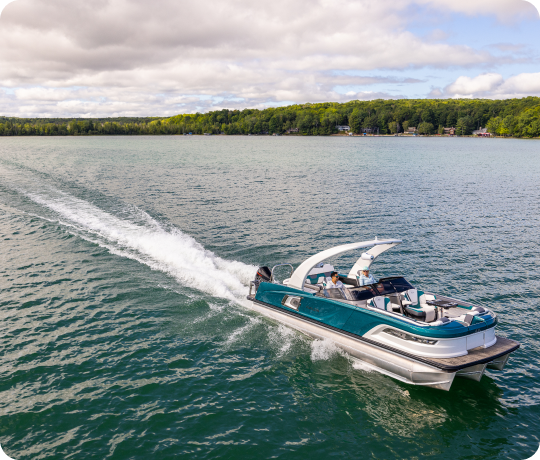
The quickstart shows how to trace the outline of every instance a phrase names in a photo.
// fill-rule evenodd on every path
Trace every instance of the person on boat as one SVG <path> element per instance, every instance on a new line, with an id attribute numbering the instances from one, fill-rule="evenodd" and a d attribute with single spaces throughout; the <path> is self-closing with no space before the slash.
<path id="1" fill-rule="evenodd" d="M 338 272 L 332 270 L 330 278 L 326 280 L 325 288 L 328 289 L 336 289 L 334 288 L 344 289 L 344 285 L 340 280 L 339 282 L 339 277 Z"/>
<path id="2" fill-rule="evenodd" d="M 377 283 L 376 282 L 375 278 L 369 272 L 369 267 L 365 266 L 366 267 L 362 267 L 361 274 L 358 278 L 359 286 L 363 286 L 373 284 Z"/>
<path id="3" fill-rule="evenodd" d="M 342 299 L 347 298 L 344 285 L 339 279 L 339 275 L 336 271 L 332 271 L 330 277 L 325 279 L 324 283 L 324 293 L 325 297 L 336 299 Z"/>

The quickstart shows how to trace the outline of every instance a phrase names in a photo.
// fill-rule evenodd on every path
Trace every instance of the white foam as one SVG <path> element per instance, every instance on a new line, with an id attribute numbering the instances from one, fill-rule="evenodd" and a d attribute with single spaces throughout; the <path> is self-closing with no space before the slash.
<path id="1" fill-rule="evenodd" d="M 297 332 L 290 328 L 283 325 L 284 324 L 280 324 L 270 329 L 269 334 L 269 339 L 274 348 L 277 349 L 277 357 L 280 358 L 286 355 L 292 347 L 295 341 L 298 340 L 298 336 Z"/>
<path id="2" fill-rule="evenodd" d="M 33 201 L 54 211 L 59 216 L 59 222 L 76 230 L 79 236 L 96 243 L 115 254 L 133 259 L 169 274 L 185 285 L 218 297 L 239 301 L 245 296 L 247 285 L 254 276 L 256 267 L 236 261 L 227 261 L 207 250 L 194 239 L 175 228 L 166 231 L 159 223 L 146 213 L 137 209 L 137 220 L 144 223 L 139 224 L 122 219 L 104 211 L 86 201 L 74 197 L 60 191 L 55 191 L 54 196 L 47 194 L 25 193 Z"/>
<path id="3" fill-rule="evenodd" d="M 324 360 L 328 360 L 334 357 L 338 354 L 342 354 L 342 351 L 336 346 L 334 342 L 328 339 L 322 340 L 314 340 L 311 344 L 311 360 L 314 361 Z"/>
<path id="4" fill-rule="evenodd" d="M 373 366 L 363 361 L 357 359 L 353 359 L 352 365 L 354 369 L 359 370 L 361 370 L 367 372 L 375 372 L 376 368 Z"/>
<path id="5" fill-rule="evenodd" d="M 230 345 L 240 340 L 243 340 L 245 336 L 248 332 L 250 330 L 261 323 L 261 320 L 257 317 L 247 316 L 242 314 L 240 315 L 247 317 L 248 321 L 245 325 L 240 327 L 230 334 L 224 344 L 226 346 Z"/>

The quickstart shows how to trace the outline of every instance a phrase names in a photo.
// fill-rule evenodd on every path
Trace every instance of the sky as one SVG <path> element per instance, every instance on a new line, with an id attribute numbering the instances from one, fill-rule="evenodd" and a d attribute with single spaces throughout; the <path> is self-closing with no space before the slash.
<path id="1" fill-rule="evenodd" d="M 180 113 L 206 112 L 212 110 L 274 107 L 296 103 L 405 98 L 506 98 L 540 96 L 540 0 L 404 0 L 273 0 L 269 2 L 255 2 L 251 0 L 92 0 L 0 0 L 0 8 L 7 3 L 0 16 L 0 116 L 49 117 L 171 116 Z"/>

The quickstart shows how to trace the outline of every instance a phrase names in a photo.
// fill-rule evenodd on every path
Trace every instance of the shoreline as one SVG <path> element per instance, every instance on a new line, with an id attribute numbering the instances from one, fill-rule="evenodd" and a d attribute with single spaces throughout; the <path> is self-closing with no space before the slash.
<path id="1" fill-rule="evenodd" d="M 487 137 L 472 135 L 443 135 L 425 134 L 419 135 L 405 134 L 401 133 L 397 135 L 393 134 L 381 134 L 377 135 L 369 134 L 364 135 L 362 134 L 331 134 L 327 135 L 311 134 L 281 134 L 277 135 L 271 134 L 193 134 L 161 133 L 151 134 L 147 133 L 141 134 L 122 134 L 118 133 L 104 134 L 87 134 L 89 133 L 81 134 L 48 134 L 44 135 L 34 134 L 27 135 L 23 134 L 8 135 L 0 134 L 0 139 L 5 138 L 58 138 L 81 137 L 139 137 L 148 136 L 152 137 L 161 136 L 174 137 L 172 136 L 187 137 L 241 137 L 283 137 L 306 138 L 310 137 L 359 138 L 393 138 L 397 137 L 402 138 L 461 138 L 484 139 L 501 139 L 540 140 L 540 137 L 535 137 L 493 136 Z"/>

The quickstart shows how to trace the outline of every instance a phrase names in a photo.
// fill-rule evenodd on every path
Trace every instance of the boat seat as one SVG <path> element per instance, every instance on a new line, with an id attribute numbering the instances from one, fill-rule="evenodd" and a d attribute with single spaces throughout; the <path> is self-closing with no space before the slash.
<path id="1" fill-rule="evenodd" d="M 442 317 L 436 321 L 430 323 L 430 326 L 438 326 L 446 324 L 451 322 L 451 320 L 450 319 L 446 317 Z"/>
<path id="2" fill-rule="evenodd" d="M 404 292 L 404 293 L 411 303 L 411 306 L 416 307 L 426 305 L 428 300 L 434 300 L 437 298 L 433 295 L 429 294 L 425 294 L 423 291 L 415 289 L 411 289 Z"/>
<path id="3" fill-rule="evenodd" d="M 327 277 L 325 277 L 323 273 L 318 275 L 310 275 L 306 278 L 305 283 L 306 284 L 312 284 L 312 285 L 325 283 Z"/>
<path id="4" fill-rule="evenodd" d="M 463 314 L 459 316 L 450 318 L 453 321 L 465 321 L 465 317 L 467 316 L 471 316 L 474 317 L 483 314 L 476 310 L 472 310 L 467 313 Z"/>
<path id="5" fill-rule="evenodd" d="M 392 294 L 388 296 L 390 300 L 389 310 L 397 313 L 401 313 L 402 304 L 404 306 L 403 307 L 410 304 L 410 302 L 406 297 L 404 298 L 399 294 Z"/>
<path id="6" fill-rule="evenodd" d="M 392 311 L 390 300 L 386 297 L 380 296 L 378 296 L 373 298 L 369 301 L 368 305 L 372 306 L 372 307 L 387 311 Z"/>
<path id="7" fill-rule="evenodd" d="M 416 289 L 410 289 L 410 290 L 404 292 L 405 295 L 411 303 L 413 306 L 418 304 L 418 290 Z"/>
<path id="8" fill-rule="evenodd" d="M 329 264 L 320 263 L 313 267 L 307 276 L 307 277 L 305 282 L 311 284 L 321 284 L 325 282 L 326 278 L 329 278 L 332 271 L 334 271 L 334 266 Z"/>
<path id="9" fill-rule="evenodd" d="M 436 307 L 427 304 L 427 300 L 435 300 L 435 296 L 430 294 L 426 294 L 422 291 L 415 289 L 410 289 L 405 293 L 411 304 L 411 305 L 404 306 L 405 311 L 409 317 L 430 323 L 436 320 L 437 316 L 437 312 Z"/>
<path id="10" fill-rule="evenodd" d="M 426 312 L 419 308 L 411 306 L 404 306 L 404 308 L 406 315 L 414 319 L 416 319 L 420 321 L 426 322 Z"/>
<path id="11" fill-rule="evenodd" d="M 434 300 L 437 298 L 433 295 L 421 293 L 423 294 L 419 298 L 419 304 L 422 311 L 426 312 L 426 317 L 425 322 L 431 322 L 436 320 L 437 316 L 437 310 L 435 306 L 428 305 L 426 302 L 429 300 Z"/>
<path id="12" fill-rule="evenodd" d="M 434 295 L 426 294 L 421 291 L 418 292 L 421 293 L 418 298 L 418 302 L 420 306 L 427 305 L 427 301 L 434 300 L 437 298 Z"/>

